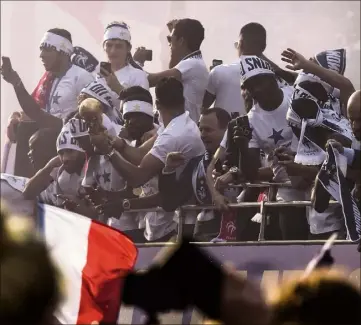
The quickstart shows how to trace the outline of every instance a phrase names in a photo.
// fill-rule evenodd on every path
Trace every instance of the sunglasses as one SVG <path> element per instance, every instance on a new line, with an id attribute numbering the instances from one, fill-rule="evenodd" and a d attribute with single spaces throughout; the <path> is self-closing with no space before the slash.
<path id="1" fill-rule="evenodd" d="M 171 36 L 168 35 L 167 38 L 168 43 L 171 43 Z"/>

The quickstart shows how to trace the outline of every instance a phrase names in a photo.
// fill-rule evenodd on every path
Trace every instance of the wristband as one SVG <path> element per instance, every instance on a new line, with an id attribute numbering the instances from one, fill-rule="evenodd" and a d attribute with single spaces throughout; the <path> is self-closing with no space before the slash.
<path id="1" fill-rule="evenodd" d="M 116 150 L 113 148 L 110 153 L 104 155 L 105 159 L 109 160 L 116 154 Z"/>

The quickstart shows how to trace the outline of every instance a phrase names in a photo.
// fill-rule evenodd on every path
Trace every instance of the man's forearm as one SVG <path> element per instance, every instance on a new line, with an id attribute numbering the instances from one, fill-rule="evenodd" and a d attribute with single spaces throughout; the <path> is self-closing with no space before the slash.
<path id="1" fill-rule="evenodd" d="M 33 199 L 37 197 L 43 191 L 49 186 L 52 180 L 50 173 L 52 172 L 52 168 L 44 167 L 44 168 L 37 172 L 27 183 L 23 192 L 23 195 L 25 199 Z"/>
<path id="2" fill-rule="evenodd" d="M 116 138 L 116 139 L 113 145 L 114 149 L 118 151 L 126 160 L 135 165 L 139 165 L 146 154 L 149 152 L 153 145 L 157 137 L 155 136 L 139 147 L 134 147 L 130 146 L 126 143 L 124 139 L 120 138 Z"/>
<path id="3" fill-rule="evenodd" d="M 332 86 L 340 90 L 343 104 L 347 106 L 348 99 L 355 90 L 354 86 L 349 79 L 334 71 L 325 68 L 311 61 L 308 61 L 304 71 L 313 74 L 317 76 Z"/>
<path id="4" fill-rule="evenodd" d="M 134 165 L 126 160 L 120 155 L 116 153 L 111 156 L 110 160 L 115 170 L 126 180 L 128 185 L 134 188 L 136 188 L 144 184 L 149 180 L 147 175 L 141 167 Z"/>
<path id="5" fill-rule="evenodd" d="M 159 192 L 149 196 L 138 198 L 134 198 L 129 200 L 131 209 L 141 209 L 152 208 L 160 206 L 161 202 L 161 197 Z"/>

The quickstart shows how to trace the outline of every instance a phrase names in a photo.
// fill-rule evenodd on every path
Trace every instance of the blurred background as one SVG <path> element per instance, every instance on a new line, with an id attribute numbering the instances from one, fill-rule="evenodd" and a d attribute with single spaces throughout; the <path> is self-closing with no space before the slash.
<path id="1" fill-rule="evenodd" d="M 1 55 L 10 57 L 14 68 L 20 75 L 28 91 L 32 92 L 43 72 L 43 67 L 39 58 L 39 44 L 44 32 L 51 28 L 65 28 L 71 32 L 74 45 L 84 47 L 99 59 L 103 61 L 102 40 L 103 30 L 108 23 L 115 20 L 125 21 L 131 28 L 133 48 L 143 46 L 153 50 L 153 62 L 147 62 L 145 68 L 153 73 L 168 67 L 168 48 L 166 37 L 168 33 L 165 23 L 171 19 L 188 17 L 200 20 L 204 26 L 206 31 L 202 50 L 206 62 L 209 67 L 213 59 L 220 59 L 227 63 L 234 62 L 237 58 L 233 45 L 238 36 L 240 28 L 245 24 L 253 21 L 261 23 L 267 30 L 267 48 L 265 54 L 276 63 L 283 66 L 280 56 L 281 51 L 289 46 L 308 57 L 325 49 L 347 48 L 347 66 L 345 75 L 351 79 L 356 89 L 360 89 L 360 1 L 1 1 Z M 5 142 L 5 128 L 8 117 L 12 112 L 19 109 L 14 91 L 6 82 L 1 81 L 1 153 Z"/>

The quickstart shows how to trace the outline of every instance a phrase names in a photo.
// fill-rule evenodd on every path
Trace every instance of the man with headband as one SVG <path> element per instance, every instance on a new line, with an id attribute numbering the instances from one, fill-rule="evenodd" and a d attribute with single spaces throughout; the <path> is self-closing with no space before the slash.
<path id="1" fill-rule="evenodd" d="M 146 73 L 142 70 L 133 66 L 132 64 L 133 60 L 130 52 L 132 48 L 130 31 L 128 25 L 123 22 L 113 22 L 108 24 L 105 30 L 103 40 L 103 48 L 106 54 L 108 61 L 111 65 L 111 73 L 100 67 L 100 74 L 98 77 L 99 81 L 107 85 L 111 89 L 112 99 L 116 107 L 118 109 L 120 104 L 119 97 L 120 93 L 123 89 L 134 86 L 140 86 L 146 89 L 149 89 L 149 85 Z"/>
<path id="2" fill-rule="evenodd" d="M 190 159 L 204 154 L 205 149 L 197 125 L 190 117 L 188 112 L 184 109 L 185 101 L 183 94 L 183 87 L 181 82 L 174 78 L 165 78 L 156 85 L 156 106 L 165 125 L 158 130 L 158 136 L 153 137 L 138 148 L 134 148 L 126 144 L 123 138 L 113 138 L 111 142 L 105 137 L 96 144 L 97 149 L 107 156 L 108 156 L 114 167 L 124 178 L 131 187 L 136 188 L 143 185 L 158 175 L 164 169 L 167 154 L 174 151 L 181 152 L 184 156 L 184 163 L 175 170 L 178 177 Z"/>
<path id="3" fill-rule="evenodd" d="M 46 32 L 40 43 L 40 57 L 46 71 L 31 96 L 27 91 L 20 78 L 16 72 L 11 67 L 3 64 L 1 71 L 4 79 L 13 85 L 20 105 L 27 116 L 32 120 L 38 122 L 39 126 L 46 125 L 60 129 L 62 126 L 62 122 L 50 117 L 53 116 L 63 119 L 70 113 L 75 111 L 77 107 L 77 98 L 81 90 L 94 79 L 91 73 L 71 63 L 71 55 L 73 51 L 72 39 L 70 33 L 64 29 L 54 28 Z M 13 128 L 19 122 L 12 121 Z M 51 114 L 45 114 L 46 112 Z"/>
<path id="4" fill-rule="evenodd" d="M 171 35 L 167 37 L 170 46 L 171 54 L 169 66 L 169 70 L 158 73 L 152 73 L 148 74 L 149 85 L 154 88 L 161 79 L 169 77 L 174 77 L 183 83 L 185 103 L 185 108 L 189 113 L 191 118 L 198 124 L 201 111 L 203 96 L 208 83 L 209 73 L 202 56 L 200 49 L 202 43 L 204 39 L 204 29 L 201 23 L 197 20 L 186 18 L 177 20 L 170 29 Z M 145 53 L 144 48 L 139 48 L 134 55 L 134 59 L 144 64 L 145 58 Z"/>
<path id="5" fill-rule="evenodd" d="M 70 124 L 66 124 L 62 129 L 56 141 L 58 156 L 50 160 L 47 165 L 36 173 L 28 182 L 23 193 L 24 197 L 30 199 L 34 199 L 37 197 L 44 203 L 45 203 L 57 206 L 63 206 L 64 200 L 62 196 L 66 197 L 70 196 L 75 198 L 79 196 L 79 192 L 84 174 L 84 169 L 85 157 L 84 150 L 81 149 L 75 139 L 71 137 Z M 76 212 L 85 214 L 80 207 L 76 207 L 79 208 Z"/>
<path id="6" fill-rule="evenodd" d="M 161 200 L 158 188 L 158 176 L 156 176 L 140 187 L 141 193 L 138 197 L 118 199 L 103 207 L 104 211 L 110 215 L 115 212 L 119 212 L 124 211 L 119 220 L 111 218 L 111 225 L 116 228 L 122 230 L 136 242 L 144 242 L 144 238 L 149 241 L 167 242 L 175 233 L 176 224 L 173 220 L 175 213 L 159 212 L 150 211 L 152 212 L 134 214 L 126 211 L 136 209 L 148 209 L 160 206 Z M 155 128 L 153 121 L 154 114 L 153 109 L 153 101 L 150 92 L 141 87 L 131 87 L 122 92 L 122 109 L 125 122 L 124 129 L 132 141 L 131 145 L 138 147 L 143 144 L 142 138 L 145 133 Z M 129 230 L 129 226 L 133 223 L 133 228 Z M 139 226 L 135 225 L 139 220 Z"/>
<path id="7" fill-rule="evenodd" d="M 243 172 L 248 170 L 250 174 L 257 175 L 255 178 L 261 181 L 270 181 L 278 177 L 283 176 L 281 182 L 289 181 L 288 175 L 285 172 L 278 164 L 277 157 L 273 158 L 273 151 L 281 146 L 287 148 L 296 147 L 297 141 L 286 119 L 286 115 L 290 104 L 293 91 L 293 87 L 286 87 L 280 88 L 272 68 L 269 63 L 256 56 L 242 56 L 240 59 L 241 87 L 247 90 L 251 95 L 255 102 L 253 107 L 248 114 L 249 123 L 252 130 L 252 137 L 249 143 L 247 152 L 249 159 L 245 160 L 246 166 L 242 166 Z M 298 208 L 288 207 L 280 210 L 280 226 L 283 239 L 288 240 L 306 239 L 308 234 L 308 227 L 304 208 Z M 278 188 L 277 200 L 284 201 L 302 200 L 304 195 L 303 191 L 292 188 Z M 222 181 L 227 184 L 235 180 L 240 171 L 235 172 L 232 168 L 227 174 L 222 176 Z M 260 150 L 264 151 L 270 158 L 270 163 L 268 167 L 264 168 L 260 168 Z"/>

